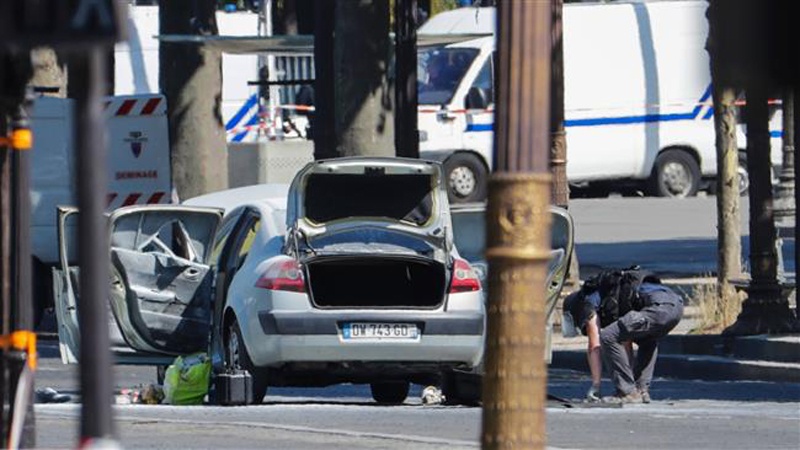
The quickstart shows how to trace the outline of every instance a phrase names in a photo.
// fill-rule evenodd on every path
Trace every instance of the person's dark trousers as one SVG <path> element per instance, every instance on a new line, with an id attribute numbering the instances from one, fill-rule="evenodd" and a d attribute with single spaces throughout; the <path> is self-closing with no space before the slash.
<path id="1" fill-rule="evenodd" d="M 646 307 L 639 311 L 630 311 L 618 320 L 604 328 L 600 332 L 603 360 L 617 390 L 617 395 L 628 395 L 638 388 L 647 391 L 651 382 L 657 356 L 658 339 L 669 333 L 679 322 L 683 313 L 682 299 L 672 291 L 659 290 L 647 293 Z M 630 359 L 625 343 L 630 341 L 637 343 L 638 347 L 635 366 Z"/>

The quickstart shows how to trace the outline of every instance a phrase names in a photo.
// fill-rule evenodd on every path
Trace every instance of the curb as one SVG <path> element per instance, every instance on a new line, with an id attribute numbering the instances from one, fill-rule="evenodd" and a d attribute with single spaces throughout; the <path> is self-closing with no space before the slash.
<path id="1" fill-rule="evenodd" d="M 729 380 L 739 380 L 800 383 L 800 363 L 790 363 L 754 360 L 746 360 L 729 358 L 720 356 L 682 354 L 668 354 L 660 353 L 658 359 L 654 375 L 667 378 L 706 380 L 710 381 Z M 584 371 L 588 371 L 585 350 L 555 350 L 550 367 Z"/>
<path id="2" fill-rule="evenodd" d="M 782 363 L 800 363 L 800 335 L 794 334 L 792 335 L 764 335 L 729 337 L 718 335 L 669 335 L 663 338 L 659 345 L 659 351 L 664 354 L 715 356 L 741 359 Z"/>

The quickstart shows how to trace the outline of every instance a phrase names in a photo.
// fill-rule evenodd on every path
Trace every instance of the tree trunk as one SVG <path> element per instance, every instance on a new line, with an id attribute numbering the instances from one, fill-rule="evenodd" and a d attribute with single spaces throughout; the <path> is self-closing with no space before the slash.
<path id="1" fill-rule="evenodd" d="M 389 83 L 389 71 L 391 42 L 389 34 L 389 0 L 351 1 L 337 1 L 335 16 L 334 68 L 335 90 L 335 139 L 337 153 L 343 156 L 394 156 L 393 90 Z"/>
<path id="2" fill-rule="evenodd" d="M 314 159 L 319 160 L 337 157 L 335 119 L 336 112 L 335 103 L 335 92 L 336 88 L 334 60 L 334 22 L 329 19 L 335 15 L 338 0 L 329 0 L 315 5 L 314 50 L 314 67 L 315 71 L 314 82 L 314 98 L 315 110 L 310 117 L 310 121 L 314 142 Z"/>
<path id="3" fill-rule="evenodd" d="M 566 134 L 564 124 L 565 115 L 564 110 L 564 79 L 563 56 L 563 29 L 562 22 L 563 0 L 552 0 L 552 46 L 551 87 L 551 116 L 550 120 L 551 126 L 550 168 L 553 176 L 552 197 L 553 204 L 567 208 L 569 199 L 569 189 L 566 171 L 567 157 L 567 151 Z"/>
<path id="4" fill-rule="evenodd" d="M 167 96 L 172 173 L 173 183 L 180 199 L 186 199 L 202 194 L 228 188 L 227 166 L 227 149 L 223 121 L 221 116 L 222 82 L 221 57 L 220 52 L 206 50 L 195 44 L 161 42 L 159 56 L 160 71 L 159 78 L 161 90 Z M 216 20 L 216 2 L 212 0 L 197 0 L 189 3 L 161 0 L 160 5 L 160 35 L 179 34 L 218 35 Z"/>
<path id="5" fill-rule="evenodd" d="M 738 172 L 739 158 L 736 136 L 735 99 L 735 89 L 713 82 L 713 96 L 717 159 L 717 192 L 716 196 L 718 232 L 718 295 L 723 302 L 739 301 L 727 285 L 733 280 L 741 277 L 741 242 L 739 176 Z"/>
<path id="6" fill-rule="evenodd" d="M 396 107 L 395 116 L 395 148 L 396 156 L 419 158 L 419 140 L 417 114 L 418 99 L 417 94 L 417 53 L 416 38 L 417 16 L 417 0 L 395 0 L 395 103 Z"/>

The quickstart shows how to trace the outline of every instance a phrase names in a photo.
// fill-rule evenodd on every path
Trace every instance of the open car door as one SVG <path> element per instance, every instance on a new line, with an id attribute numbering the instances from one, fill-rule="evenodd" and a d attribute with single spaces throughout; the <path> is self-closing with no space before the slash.
<path id="1" fill-rule="evenodd" d="M 545 359 L 549 365 L 552 361 L 552 342 L 553 314 L 565 282 L 569 268 L 574 248 L 574 225 L 572 217 L 567 210 L 556 206 L 551 206 L 551 255 L 548 265 L 545 314 L 546 320 L 546 336 Z"/>
<path id="2" fill-rule="evenodd" d="M 545 361 L 549 364 L 552 359 L 552 351 L 551 342 L 554 311 L 564 285 L 574 249 L 574 223 L 568 211 L 556 206 L 550 206 L 551 228 L 551 247 L 546 280 L 545 315 Z M 451 213 L 455 246 L 460 256 L 465 257 L 479 274 L 482 283 L 486 283 L 488 266 L 485 256 L 485 238 L 486 234 L 485 211 L 486 203 L 464 203 L 451 205 Z M 443 389 L 446 396 L 454 402 L 475 403 L 480 401 L 482 379 L 484 366 L 482 361 L 477 368 L 471 371 L 457 371 L 444 377 Z"/>
<path id="3" fill-rule="evenodd" d="M 551 341 L 553 314 L 565 282 L 574 247 L 574 225 L 571 216 L 567 210 L 556 206 L 550 206 L 551 228 L 551 247 L 546 282 L 546 301 L 545 305 L 546 329 L 546 341 L 545 358 L 549 364 L 551 360 Z M 486 234 L 485 215 L 485 203 L 466 203 L 451 205 L 451 209 L 455 246 L 461 256 L 467 259 L 480 276 L 482 284 L 486 286 L 488 266 L 485 257 L 485 238 Z"/>
<path id="4" fill-rule="evenodd" d="M 122 207 L 109 215 L 110 269 L 109 298 L 111 347 L 119 363 L 159 364 L 175 356 L 205 350 L 207 346 L 211 312 L 211 293 L 213 274 L 208 262 L 211 244 L 223 214 L 221 210 L 210 208 L 164 205 Z M 58 226 L 61 269 L 54 269 L 55 302 L 62 360 L 68 363 L 77 362 L 80 335 L 78 326 L 77 305 L 80 300 L 79 268 L 73 264 L 76 251 L 71 231 L 75 229 L 72 224 L 79 211 L 74 208 L 59 208 Z"/>

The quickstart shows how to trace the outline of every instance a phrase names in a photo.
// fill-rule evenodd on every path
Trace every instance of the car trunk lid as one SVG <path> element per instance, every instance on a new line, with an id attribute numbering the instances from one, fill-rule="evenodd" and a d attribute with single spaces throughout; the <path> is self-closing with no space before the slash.
<path id="1" fill-rule="evenodd" d="M 298 250 L 302 251 L 320 237 L 356 228 L 390 229 L 420 239 L 441 250 L 446 252 L 450 228 L 449 206 L 445 192 L 441 185 L 441 167 L 433 162 L 395 158 L 341 158 L 334 160 L 319 161 L 308 165 L 295 177 L 289 192 L 287 215 L 287 229 L 295 235 Z"/>

